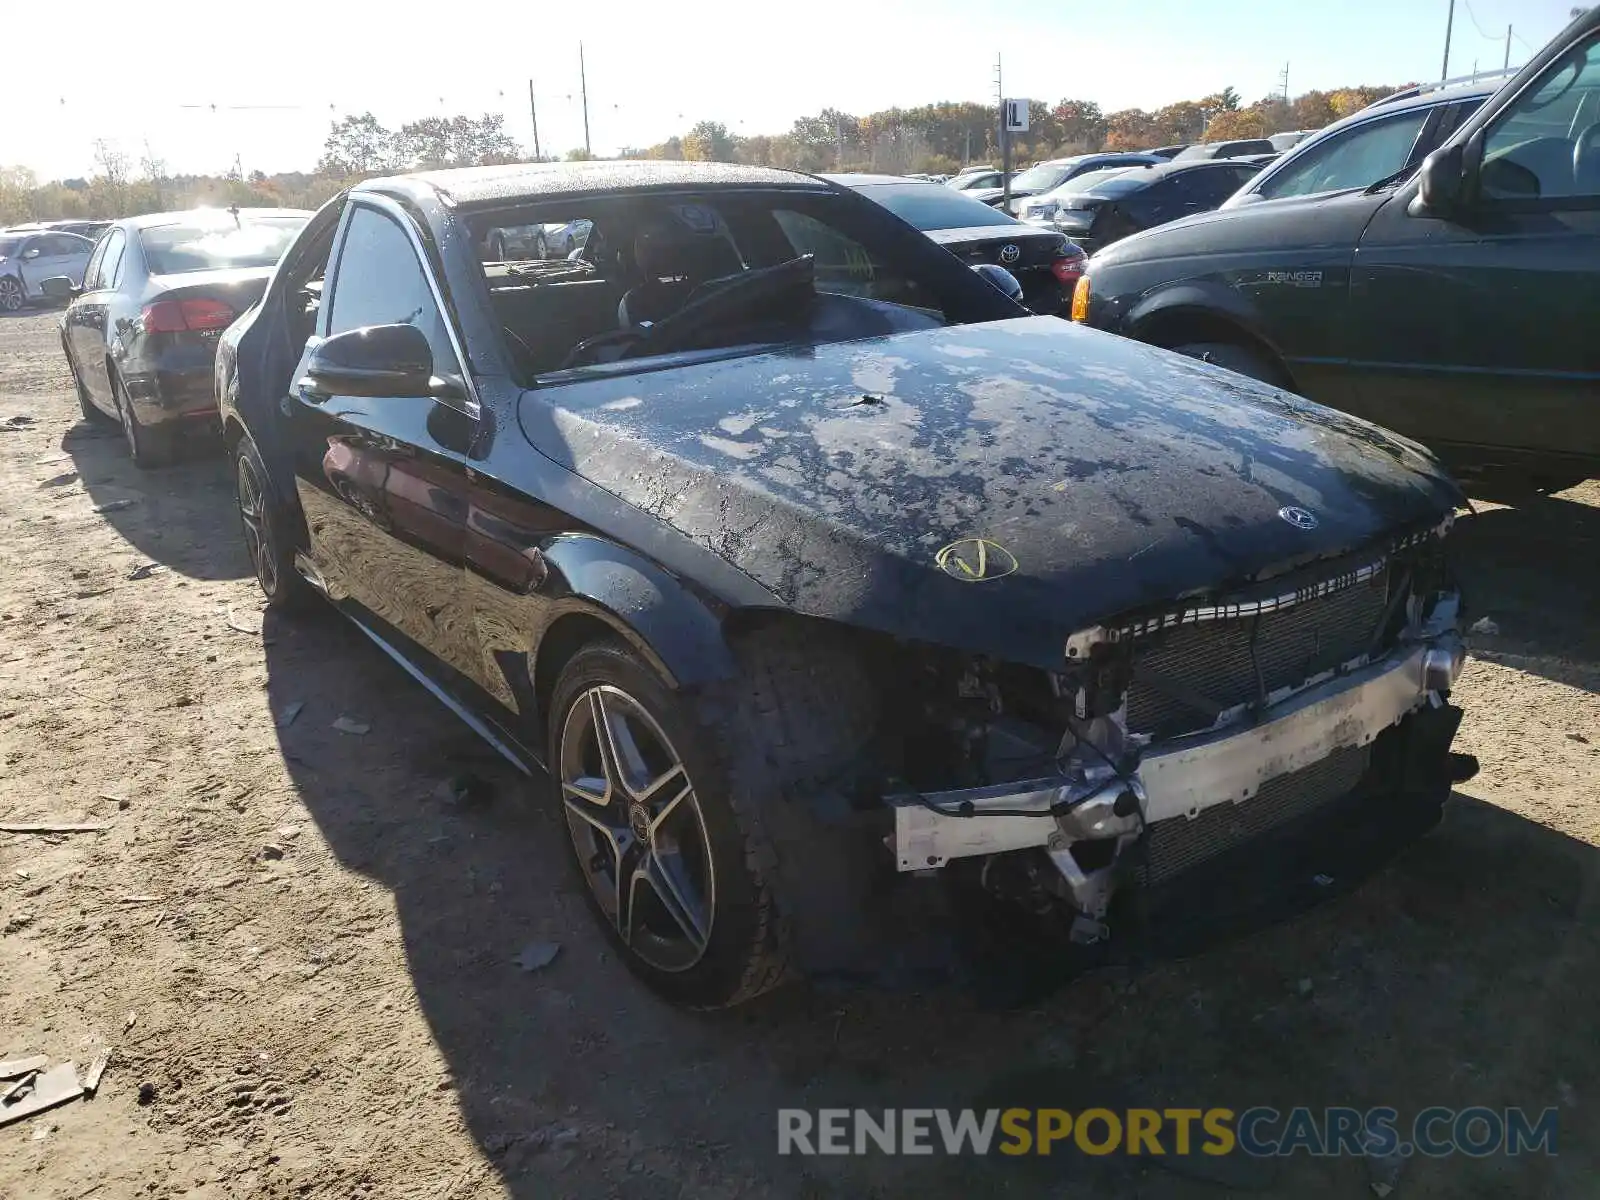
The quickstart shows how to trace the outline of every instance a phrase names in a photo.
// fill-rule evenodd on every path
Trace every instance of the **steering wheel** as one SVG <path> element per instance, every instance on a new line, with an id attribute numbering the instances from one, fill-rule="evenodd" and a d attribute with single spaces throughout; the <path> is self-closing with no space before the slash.
<path id="1" fill-rule="evenodd" d="M 591 365 L 603 361 L 615 361 L 612 359 L 601 359 L 597 352 L 611 346 L 623 346 L 622 350 L 614 359 L 625 358 L 629 350 L 646 336 L 647 330 L 635 328 L 609 330 L 582 340 L 567 355 L 558 369 L 564 370 Z"/>

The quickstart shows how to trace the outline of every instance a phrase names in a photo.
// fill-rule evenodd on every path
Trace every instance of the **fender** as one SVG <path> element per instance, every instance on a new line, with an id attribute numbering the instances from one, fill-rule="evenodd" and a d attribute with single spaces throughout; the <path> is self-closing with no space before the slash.
<path id="1" fill-rule="evenodd" d="M 1124 322 L 1132 336 L 1145 340 L 1143 331 L 1161 319 L 1184 313 L 1200 313 L 1227 321 L 1237 326 L 1282 358 L 1282 353 L 1275 342 L 1266 332 L 1255 308 L 1236 289 L 1221 281 L 1209 279 L 1189 279 L 1158 287 L 1140 298 L 1128 312 Z"/>
<path id="2" fill-rule="evenodd" d="M 600 536 L 566 533 L 551 540 L 541 552 L 550 573 L 549 592 L 560 595 L 546 628 L 570 611 L 586 611 L 605 620 L 651 660 L 673 687 L 685 687 L 733 676 L 738 667 L 724 637 L 720 615 L 712 611 L 713 600 L 706 599 L 640 554 Z"/>

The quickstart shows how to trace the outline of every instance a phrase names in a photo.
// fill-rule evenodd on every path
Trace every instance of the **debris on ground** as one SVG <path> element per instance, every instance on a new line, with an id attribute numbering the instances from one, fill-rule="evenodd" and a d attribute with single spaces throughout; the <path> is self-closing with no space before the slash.
<path id="1" fill-rule="evenodd" d="M 82 1086 L 85 1096 L 91 1098 L 95 1095 L 102 1076 L 110 1062 L 110 1050 L 102 1048 L 95 1056 L 91 1062 L 85 1075 Z"/>
<path id="2" fill-rule="evenodd" d="M 1469 628 L 1469 633 L 1491 636 L 1500 634 L 1500 627 L 1491 617 L 1485 616 L 1475 621 Z"/>
<path id="3" fill-rule="evenodd" d="M 25 823 L 21 824 L 7 823 L 0 825 L 0 833 L 27 834 L 37 834 L 41 835 L 104 832 L 111 829 L 112 825 L 101 823 Z"/>
<path id="4" fill-rule="evenodd" d="M 32 1090 L 0 1107 L 0 1127 L 78 1098 L 83 1090 L 78 1080 L 76 1064 L 69 1061 L 41 1073 L 33 1081 Z"/>
<path id="5" fill-rule="evenodd" d="M 560 952 L 560 944 L 556 942 L 536 941 L 527 944 L 513 960 L 514 965 L 527 972 L 538 971 L 551 964 Z"/>
<path id="6" fill-rule="evenodd" d="M 2 1106 L 14 1096 L 31 1087 L 38 1073 L 36 1069 L 23 1074 L 10 1083 L 0 1089 L 0 1106 Z"/>
<path id="7" fill-rule="evenodd" d="M 276 831 L 278 837 L 285 840 L 291 840 L 298 837 L 301 832 L 301 827 L 297 825 L 289 824 L 280 826 Z"/>
<path id="8" fill-rule="evenodd" d="M 261 853 L 262 858 L 269 860 L 280 860 L 285 856 L 285 851 L 283 847 L 274 843 L 268 843 L 263 846 Z"/>
<path id="9" fill-rule="evenodd" d="M 332 724 L 332 728 L 342 733 L 354 735 L 364 735 L 370 732 L 371 724 L 355 720 L 347 716 L 341 715 Z"/>
<path id="10" fill-rule="evenodd" d="M 122 1033 L 126 1034 L 133 1027 L 137 1020 L 137 1012 L 129 1012 L 125 1020 Z"/>
<path id="11" fill-rule="evenodd" d="M 282 729 L 291 726 L 305 706 L 305 702 L 297 700 L 287 704 L 278 715 L 275 722 L 278 728 Z"/>
<path id="12" fill-rule="evenodd" d="M 488 780 L 469 772 L 461 772 L 441 781 L 434 789 L 434 797 L 442 803 L 460 806 L 474 806 L 488 803 L 493 797 L 493 786 Z"/>
<path id="13" fill-rule="evenodd" d="M 137 1103 L 141 1106 L 146 1106 L 153 1102 L 158 1094 L 154 1082 L 146 1081 L 140 1084 L 137 1096 Z"/>
<path id="14" fill-rule="evenodd" d="M 146 563 L 133 569 L 127 577 L 131 582 L 145 579 L 166 569 L 163 565 L 153 563 Z"/>
<path id="15" fill-rule="evenodd" d="M 124 510 L 133 507 L 137 501 L 125 498 L 107 502 L 93 507 L 91 511 L 97 514 L 105 514 Z"/>
<path id="16" fill-rule="evenodd" d="M 262 618 L 259 611 L 255 613 L 253 624 L 248 616 L 241 616 L 235 609 L 230 607 L 227 611 L 226 620 L 228 627 L 238 632 L 250 635 L 258 635 L 263 631 Z"/>
<path id="17" fill-rule="evenodd" d="M 0 1061 L 0 1079 L 10 1079 L 45 1069 L 48 1065 L 49 1060 L 47 1055 L 36 1055 L 13 1060 Z"/>

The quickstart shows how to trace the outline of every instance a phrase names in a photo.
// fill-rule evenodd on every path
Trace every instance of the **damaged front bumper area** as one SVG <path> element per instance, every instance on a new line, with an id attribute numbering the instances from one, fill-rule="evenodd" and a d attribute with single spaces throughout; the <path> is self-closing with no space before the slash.
<path id="1" fill-rule="evenodd" d="M 931 872 L 958 860 L 981 860 L 986 874 L 995 864 L 1028 862 L 1032 891 L 1050 893 L 1070 915 L 1074 940 L 1095 941 L 1107 935 L 1107 914 L 1119 893 L 1132 887 L 1167 888 L 1201 873 L 1196 869 L 1265 848 L 1284 832 L 1357 796 L 1378 806 L 1367 813 L 1381 828 L 1392 811 L 1396 847 L 1412 838 L 1416 822 L 1400 816 L 1405 804 L 1436 814 L 1452 783 L 1449 748 L 1460 714 L 1445 701 L 1465 659 L 1456 624 L 1458 601 L 1447 595 L 1382 658 L 1354 663 L 1270 696 L 1259 710 L 1224 715 L 1211 729 L 1140 746 L 1137 738 L 1123 740 L 1121 755 L 1075 749 L 1052 776 L 983 787 L 889 797 L 895 819 L 891 847 L 900 872 Z"/>

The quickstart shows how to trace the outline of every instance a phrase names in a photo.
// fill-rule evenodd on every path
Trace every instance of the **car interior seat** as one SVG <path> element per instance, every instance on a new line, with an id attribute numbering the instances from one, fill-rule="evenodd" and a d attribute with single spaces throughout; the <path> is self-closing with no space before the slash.
<path id="1" fill-rule="evenodd" d="M 695 288 L 708 281 L 743 272 L 744 265 L 718 213 L 701 205 L 682 205 L 649 221 L 636 233 L 633 246 L 634 264 L 642 281 L 624 294 L 616 309 L 619 328 L 626 330 L 657 322 L 677 311 Z"/>

